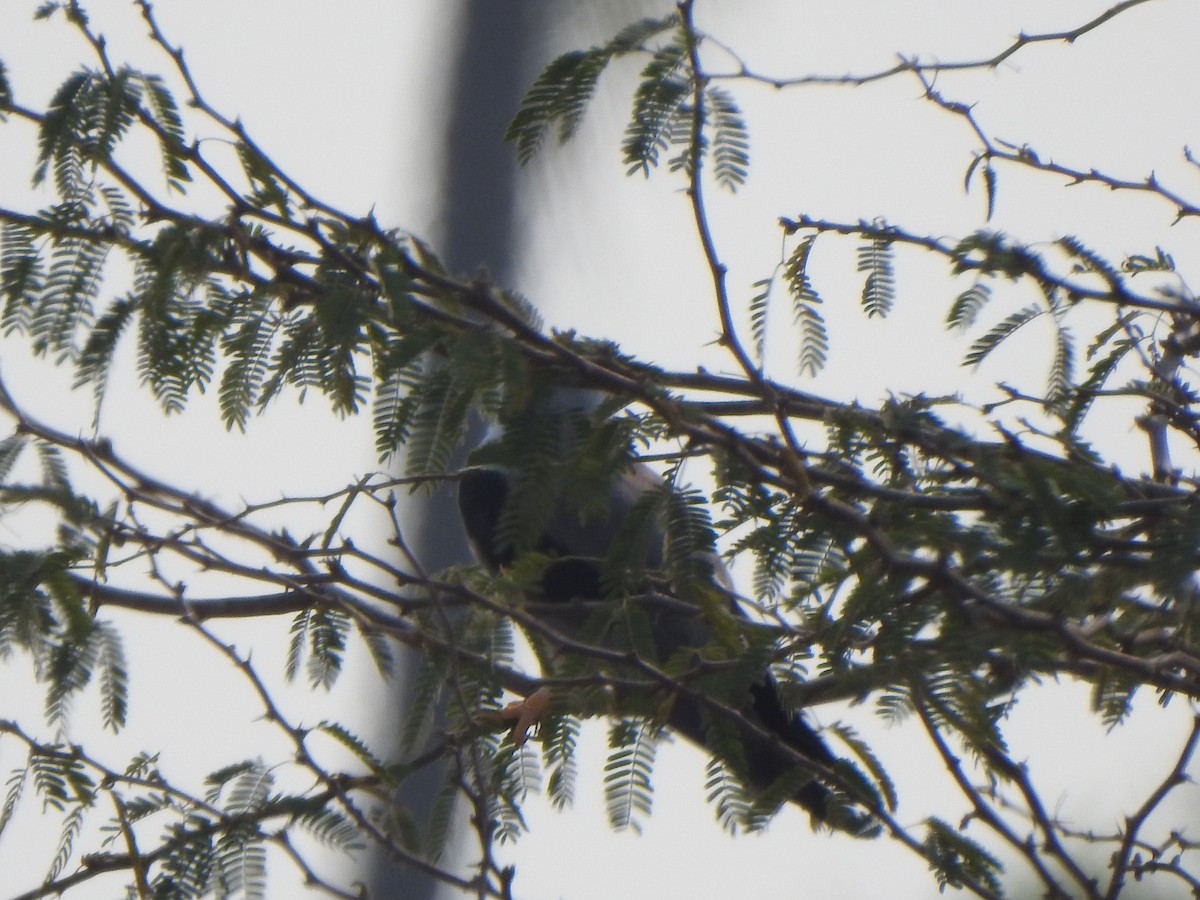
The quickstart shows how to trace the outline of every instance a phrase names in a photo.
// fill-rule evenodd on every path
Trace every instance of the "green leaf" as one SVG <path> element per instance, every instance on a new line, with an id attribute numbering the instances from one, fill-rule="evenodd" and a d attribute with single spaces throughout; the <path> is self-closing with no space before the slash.
<path id="1" fill-rule="evenodd" d="M 107 387 L 108 377 L 119 340 L 129 327 L 137 312 L 137 303 L 127 295 L 111 303 L 105 312 L 92 326 L 76 360 L 76 372 L 73 386 L 77 388 L 88 385 L 92 387 L 97 409 Z"/>
<path id="2" fill-rule="evenodd" d="M 233 777 L 227 780 L 226 800 L 223 807 L 226 814 L 236 816 L 254 813 L 264 808 L 271 795 L 271 790 L 274 784 L 274 777 L 270 769 L 259 760 L 244 763 Z"/>
<path id="3" fill-rule="evenodd" d="M 269 367 L 270 376 L 263 385 L 258 397 L 258 407 L 261 412 L 286 385 L 299 388 L 302 402 L 309 388 L 321 389 L 323 385 L 320 357 L 322 351 L 319 328 L 315 320 L 310 316 L 296 312 L 282 321 L 282 336 L 275 348 Z"/>
<path id="4" fill-rule="evenodd" d="M 718 184 L 734 192 L 747 180 L 749 163 L 749 134 L 740 109 L 730 93 L 719 87 L 709 86 L 704 94 L 711 114 L 713 175 Z"/>
<path id="5" fill-rule="evenodd" d="M 10 774 L 6 782 L 6 787 L 4 803 L 0 810 L 0 835 L 3 835 L 4 831 L 12 820 L 22 798 L 28 779 L 29 768 L 22 766 L 14 769 Z"/>
<path id="6" fill-rule="evenodd" d="M 518 111 L 506 129 L 504 140 L 516 143 L 519 164 L 527 165 L 542 148 L 546 132 L 557 123 L 559 143 L 565 142 L 574 134 L 582 118 L 600 75 L 611 59 L 609 54 L 594 49 L 590 51 L 573 51 L 559 56 L 544 69 L 523 97 Z"/>
<path id="7" fill-rule="evenodd" d="M 215 847 L 216 861 L 224 885 L 231 895 L 243 897 L 247 900 L 260 900 L 265 897 L 267 872 L 265 843 L 263 837 L 246 829 L 239 829 L 223 834 L 218 840 Z"/>
<path id="8" fill-rule="evenodd" d="M 379 773 L 385 770 L 383 762 L 372 752 L 363 739 L 352 733 L 344 726 L 336 722 L 322 721 L 316 726 L 318 730 L 330 736 L 349 751 L 374 773 Z"/>
<path id="9" fill-rule="evenodd" d="M 1070 330 L 1060 324 L 1055 331 L 1054 355 L 1052 359 L 1049 373 L 1046 400 L 1051 407 L 1065 411 L 1063 407 L 1075 393 L 1073 389 L 1075 360 L 1074 342 Z"/>
<path id="10" fill-rule="evenodd" d="M 1062 415 L 1064 426 L 1068 432 L 1073 433 L 1079 427 L 1098 394 L 1118 365 L 1136 345 L 1132 340 L 1122 339 L 1113 343 L 1107 354 L 1094 362 L 1088 371 L 1088 376 L 1071 396 L 1067 406 Z M 1102 335 L 1091 346 L 1088 353 L 1089 359 L 1103 344 L 1102 338 L 1106 340 L 1112 337 L 1120 326 L 1119 324 L 1106 332 L 1107 338 Z"/>
<path id="11" fill-rule="evenodd" d="M 442 366 L 427 375 L 414 389 L 414 397 L 418 407 L 411 420 L 412 430 L 407 440 L 405 458 L 407 470 L 415 475 L 447 471 L 453 454 L 461 442 L 466 429 L 468 415 L 471 410 L 473 396 L 460 385 L 448 369 Z"/>
<path id="12" fill-rule="evenodd" d="M 407 439 L 411 432 L 411 422 L 418 405 L 410 390 L 415 382 L 415 375 L 411 372 L 396 372 L 376 381 L 374 404 L 374 426 L 376 449 L 381 463 L 386 462 Z"/>
<path id="13" fill-rule="evenodd" d="M 22 451 L 29 441 L 29 435 L 17 431 L 0 441 L 0 484 L 7 480 Z"/>
<path id="14" fill-rule="evenodd" d="M 48 748 L 32 750 L 29 757 L 29 766 L 32 773 L 32 781 L 45 806 L 65 811 L 70 807 L 89 807 L 94 806 L 97 798 L 97 785 L 88 773 L 85 763 L 67 748 L 58 745 Z"/>
<path id="15" fill-rule="evenodd" d="M 52 882 L 58 877 L 72 857 L 75 839 L 82 830 L 86 807 L 81 805 L 71 809 L 65 817 L 63 827 L 60 833 L 57 847 L 50 867 L 44 878 L 44 882 Z"/>
<path id="16" fill-rule="evenodd" d="M 0 323 L 5 333 L 19 332 L 30 333 L 32 326 L 32 312 L 44 287 L 44 264 L 40 248 L 35 240 L 36 232 L 29 224 L 18 222 L 6 222 L 0 232 L 0 285 L 5 301 Z"/>
<path id="17" fill-rule="evenodd" d="M 867 273 L 862 295 L 862 304 L 869 317 L 885 318 L 890 312 L 895 298 L 894 276 L 892 265 L 892 241 L 882 237 L 873 237 L 861 245 L 858 250 L 858 271 Z"/>
<path id="18" fill-rule="evenodd" d="M 770 293 L 773 282 L 772 277 L 753 282 L 753 287 L 759 290 L 750 300 L 748 310 L 750 315 L 751 331 L 755 360 L 761 368 L 764 364 L 767 333 L 769 302 Z"/>
<path id="19" fill-rule="evenodd" d="M 107 245 L 89 239 L 67 238 L 54 243 L 49 271 L 35 308 L 30 330 L 36 353 L 52 352 L 67 355 L 73 350 L 79 330 L 89 325 L 101 284 L 101 272 L 108 253 Z"/>
<path id="20" fill-rule="evenodd" d="M 252 409 L 260 400 L 267 375 L 270 369 L 272 352 L 283 320 L 270 308 L 268 301 L 256 298 L 239 305 L 237 316 L 240 323 L 235 330 L 225 336 L 222 347 L 227 357 L 226 366 L 221 376 L 218 394 L 222 418 L 227 429 L 245 431 Z"/>
<path id="21" fill-rule="evenodd" d="M 684 596 L 710 588 L 714 580 L 714 566 L 718 564 L 715 545 L 716 533 L 711 523 L 706 496 L 696 488 L 676 488 L 666 494 L 665 547 L 665 562 L 673 588 Z"/>
<path id="22" fill-rule="evenodd" d="M 798 370 L 801 375 L 816 375 L 824 366 L 828 358 L 829 338 L 824 319 L 819 308 L 824 301 L 813 287 L 807 273 L 807 269 L 816 235 L 802 239 L 784 265 L 784 276 L 793 304 L 793 317 L 799 331 L 799 347 Z"/>
<path id="23" fill-rule="evenodd" d="M 723 829 L 731 835 L 736 835 L 741 828 L 750 831 L 757 830 L 762 820 L 756 816 L 753 801 L 747 796 L 745 787 L 728 766 L 718 758 L 711 758 L 707 764 L 706 769 L 705 789 L 707 802 L 715 807 L 717 818 Z"/>
<path id="24" fill-rule="evenodd" d="M 621 720 L 610 727 L 609 744 L 612 749 L 605 767 L 604 791 L 609 823 L 616 830 L 632 829 L 636 834 L 641 832 L 640 818 L 651 814 L 653 790 L 651 777 L 659 736 L 659 729 L 642 720 Z"/>
<path id="25" fill-rule="evenodd" d="M 980 882 L 993 893 L 1001 894 L 1000 875 L 1004 872 L 1000 861 L 985 851 L 980 844 L 968 838 L 958 829 L 953 828 L 941 820 L 933 817 L 926 820 L 927 833 L 923 846 L 926 855 L 942 889 L 948 888 L 961 889 L 969 883 Z"/>
<path id="26" fill-rule="evenodd" d="M 326 808 L 306 810 L 295 815 L 293 821 L 327 847 L 346 853 L 352 853 L 362 850 L 366 845 L 360 832 L 358 824 L 347 816 L 335 810 Z"/>
<path id="27" fill-rule="evenodd" d="M 964 330 L 974 324 L 979 313 L 989 300 L 991 293 L 991 288 L 989 284 L 977 278 L 973 285 L 957 297 L 947 316 L 947 324 L 949 328 Z"/>
<path id="28" fill-rule="evenodd" d="M 887 810 L 894 812 L 898 808 L 899 801 L 895 785 L 886 769 L 867 743 L 859 738 L 855 730 L 845 725 L 836 725 L 831 728 L 851 749 L 856 757 L 865 765 L 886 805 Z"/>
<path id="29" fill-rule="evenodd" d="M 71 489 L 66 462 L 62 451 L 58 446 L 39 439 L 34 444 L 40 464 L 43 484 L 53 489 L 69 493 Z"/>
<path id="30" fill-rule="evenodd" d="M 287 186 L 280 180 L 277 170 L 262 154 L 255 146 L 241 140 L 237 145 L 237 151 L 245 175 L 251 186 L 251 191 L 246 200 L 254 207 L 274 208 L 281 215 L 287 217 L 292 213 L 290 196 Z"/>
<path id="31" fill-rule="evenodd" d="M 85 70 L 73 74 L 65 80 L 53 97 L 40 123 L 39 154 L 32 182 L 36 187 L 45 180 L 52 162 L 73 157 L 76 164 L 79 160 L 80 154 L 76 145 L 80 140 L 77 106 L 86 100 L 92 74 Z M 58 184 L 60 196 L 64 197 L 74 192 L 73 187 L 77 179 L 73 177 L 63 177 Z"/>
<path id="32" fill-rule="evenodd" d="M 575 751 L 581 728 L 580 720 L 572 715 L 557 714 L 552 706 L 550 713 L 541 723 L 541 735 L 543 748 L 544 764 L 550 771 L 547 789 L 548 797 L 555 808 L 561 810 L 573 804 L 576 780 L 578 772 L 575 756 Z"/>
<path id="33" fill-rule="evenodd" d="M 1094 711 L 1100 714 L 1101 720 L 1107 728 L 1111 729 L 1124 722 L 1133 711 L 1133 699 L 1141 683 L 1133 675 L 1115 670 L 1102 672 L 1092 685 L 1092 706 Z"/>
<path id="34" fill-rule="evenodd" d="M 143 97 L 154 125 L 161 152 L 163 172 L 172 188 L 182 192 L 184 188 L 184 183 L 192 180 L 186 161 L 188 152 L 184 142 L 184 128 L 175 99 L 160 76 L 139 73 L 138 78 L 143 89 Z"/>
<path id="35" fill-rule="evenodd" d="M 986 208 L 985 219 L 990 221 L 993 216 L 995 210 L 996 190 L 996 172 L 989 160 L 985 165 L 983 169 L 983 176 L 985 188 L 986 204 Z"/>
<path id="36" fill-rule="evenodd" d="M 569 140 L 576 132 L 592 96 L 599 77 L 611 61 L 636 49 L 646 40 L 678 23 L 678 17 L 673 14 L 660 19 L 644 19 L 625 28 L 607 44 L 584 51 L 571 51 L 556 58 L 539 75 L 522 99 L 518 111 L 507 128 L 504 139 L 516 144 L 519 163 L 524 165 L 531 161 L 541 149 L 548 131 L 556 125 L 559 143 Z"/>
<path id="37" fill-rule="evenodd" d="M 285 676 L 291 681 L 299 674 L 300 663 L 304 663 L 311 686 L 331 689 L 340 674 L 346 645 L 346 637 L 350 624 L 349 616 L 339 611 L 322 607 L 315 607 L 299 612 L 293 621 L 285 667 Z"/>
<path id="38" fill-rule="evenodd" d="M 1040 305 L 1034 304 L 1013 313 L 973 343 L 964 359 L 963 366 L 976 367 L 1005 340 L 1022 327 L 1044 314 L 1047 310 Z"/>
<path id="39" fill-rule="evenodd" d="M 167 839 L 163 844 L 169 849 L 161 864 L 162 872 L 154 881 L 155 894 L 174 900 L 187 900 L 204 896 L 212 881 L 217 860 L 209 820 L 198 816 L 190 816 L 189 823 L 196 829 L 192 833 L 179 824 L 170 825 L 167 830 Z"/>
<path id="40" fill-rule="evenodd" d="M 114 626 L 106 622 L 98 622 L 95 631 L 95 638 L 99 646 L 97 662 L 101 700 L 101 719 L 103 726 L 116 734 L 126 723 L 128 704 L 128 680 L 126 660 L 120 634 Z"/>
<path id="41" fill-rule="evenodd" d="M 1067 235 L 1058 239 L 1057 244 L 1072 257 L 1076 259 L 1076 270 L 1082 272 L 1092 272 L 1101 274 L 1109 284 L 1119 284 L 1121 280 L 1120 274 L 1112 264 L 1097 253 L 1086 246 L 1078 239 L 1073 236 Z"/>
<path id="42" fill-rule="evenodd" d="M 85 169 L 94 170 L 109 161 L 116 146 L 136 119 L 141 97 L 140 77 L 130 69 L 122 68 L 110 76 L 84 68 L 69 76 L 54 95 L 40 124 L 39 153 L 33 179 L 35 186 L 43 183 L 52 165 L 59 196 L 65 200 L 76 199 L 86 188 Z"/>
<path id="43" fill-rule="evenodd" d="M 800 304 L 795 307 L 795 318 L 800 334 L 800 350 L 798 368 L 800 374 L 816 375 L 824 366 L 828 356 L 829 343 L 828 332 L 823 318 L 817 307 L 807 304 Z"/>
<path id="44" fill-rule="evenodd" d="M 647 176 L 659 164 L 659 155 L 673 145 L 687 144 L 690 139 L 690 114 L 684 107 L 691 93 L 687 51 L 683 43 L 674 41 L 656 52 L 641 74 L 641 81 L 635 93 L 632 113 L 622 146 L 623 158 L 629 175 L 639 172 Z"/>

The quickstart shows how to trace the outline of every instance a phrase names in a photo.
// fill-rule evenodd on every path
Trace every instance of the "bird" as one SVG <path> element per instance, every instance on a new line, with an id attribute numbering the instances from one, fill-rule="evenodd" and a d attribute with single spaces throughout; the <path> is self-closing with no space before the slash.
<path id="1" fill-rule="evenodd" d="M 719 556 L 709 549 L 688 560 L 701 579 L 686 587 L 671 583 L 665 573 L 668 554 L 660 509 L 674 489 L 646 464 L 618 457 L 612 471 L 600 472 L 588 466 L 581 486 L 571 480 L 571 463 L 583 460 L 597 429 L 612 428 L 611 401 L 604 393 L 576 388 L 550 388 L 520 407 L 505 424 L 494 424 L 459 475 L 457 500 L 462 524 L 475 558 L 492 573 L 507 569 L 528 553 L 538 553 L 543 565 L 527 592 L 528 607 L 556 633 L 572 638 L 585 629 L 598 603 L 620 595 L 637 600 L 653 646 L 643 648 L 659 660 L 713 646 L 715 632 L 748 623 Z M 778 802 L 792 801 L 809 813 L 813 822 L 864 835 L 872 827 L 867 814 L 858 811 L 795 760 L 795 753 L 827 772 L 840 761 L 800 711 L 788 709 L 766 659 L 732 705 L 740 715 L 722 719 L 726 735 L 731 726 L 741 753 L 734 770 L 758 796 L 781 783 L 791 792 Z M 665 727 L 703 748 L 711 749 L 714 715 L 695 694 L 679 692 L 666 704 Z M 514 741 L 521 742 L 548 706 L 549 694 L 545 688 L 495 714 L 513 724 Z M 612 640 L 610 649 L 629 650 L 628 641 L 591 621 L 587 640 L 600 645 Z M 520 527 L 515 505 L 532 505 L 533 529 Z M 542 444 L 542 462 L 537 462 L 522 441 Z M 614 567 L 614 545 L 620 542 L 624 567 Z"/>

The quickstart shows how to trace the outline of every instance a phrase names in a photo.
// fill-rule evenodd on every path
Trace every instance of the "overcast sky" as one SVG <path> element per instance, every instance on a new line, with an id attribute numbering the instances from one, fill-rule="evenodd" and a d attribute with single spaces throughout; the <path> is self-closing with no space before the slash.
<path id="1" fill-rule="evenodd" d="M 443 114 L 449 39 L 461 13 L 439 0 L 205 0 L 159 0 L 155 7 L 214 106 L 236 116 L 297 180 L 334 205 L 438 238 L 438 151 L 428 125 Z M 626 350 L 674 367 L 733 368 L 713 342 L 717 323 L 678 179 L 625 177 L 617 151 L 634 69 L 621 67 L 606 81 L 576 144 L 549 153 L 523 176 L 524 244 L 515 283 L 556 325 L 618 340 Z M 518 865 L 517 895 L 525 900 L 631 897 L 928 897 L 934 886 L 922 863 L 897 846 L 812 833 L 802 812 L 785 809 L 764 834 L 735 838 L 723 834 L 702 796 L 704 758 L 681 744 L 660 751 L 654 814 L 640 835 L 607 831 L 600 784 L 604 755 L 602 726 L 594 726 L 580 748 L 581 787 L 576 807 L 561 814 L 533 801 L 526 810 L 531 832 L 503 855 Z M 731 287 L 744 302 L 779 259 L 778 216 L 801 214 L 853 221 L 881 216 L 915 231 L 957 236 L 984 225 L 984 200 L 963 192 L 962 178 L 975 144 L 963 125 L 923 100 L 915 78 L 900 78 L 864 88 L 734 88 L 746 111 L 753 142 L 751 180 L 736 197 L 713 194 L 714 233 L 731 264 Z M 1187 0 L 1159 0 L 1074 43 L 1028 47 L 997 70 L 938 79 L 948 98 L 977 104 L 977 116 L 995 134 L 1070 164 L 1135 179 L 1151 173 L 1191 191 L 1200 173 L 1183 162 L 1182 146 L 1196 140 L 1195 36 L 1200 34 L 1200 6 Z M 890 67 L 899 53 L 949 61 L 992 56 L 1017 35 L 1075 27 L 1110 4 L 1078 1 L 853 0 L 838 3 L 698 0 L 699 23 L 742 52 L 753 68 L 779 75 L 864 73 Z M 274 410 L 245 437 L 223 432 L 210 397 L 168 423 L 131 379 L 115 384 L 101 416 L 101 430 L 136 461 L 232 501 L 341 487 L 376 465 L 368 420 L 331 424 L 319 403 Z M 969 341 L 939 326 L 957 290 L 927 259 L 897 257 L 899 300 L 891 320 L 867 323 L 858 310 L 853 245 L 832 243 L 813 267 L 834 330 L 830 366 L 805 388 L 874 405 L 889 392 L 984 390 L 999 377 L 1024 379 L 1036 391 L 1045 370 L 1003 353 L 975 376 L 958 365 Z M 224 697 L 243 691 L 234 673 L 169 623 L 114 617 L 129 627 L 134 693 L 129 731 L 92 747 L 118 768 L 137 749 L 162 749 L 164 770 L 204 772 L 239 756 L 287 754 L 269 727 L 231 715 Z M 1157 767 L 1131 726 L 1107 736 L 1087 713 L 1085 689 L 1050 685 L 1021 703 L 1006 731 L 1047 795 L 1083 824 L 1111 827 L 1120 808 L 1112 777 L 1118 767 L 1132 795 L 1162 775 L 1188 711 L 1181 702 L 1164 715 L 1148 702 L 1133 724 L 1154 719 L 1168 751 Z M 1171 225 L 1170 209 L 1086 187 L 1066 190 L 1043 176 L 1001 170 L 995 226 L 1033 243 L 1071 230 L 1105 253 L 1171 251 L 1185 276 L 1198 275 L 1196 224 Z M 32 23 L 33 0 L 0 3 L 0 51 L 19 103 L 42 105 L 83 50 L 62 23 Z M 945 780 L 917 727 L 881 729 L 869 708 L 815 710 L 817 722 L 847 721 L 873 736 L 881 756 L 900 773 L 903 821 L 915 821 L 935 807 L 952 822 L 962 808 L 937 806 Z M 0 344 L 0 371 L 27 408 L 70 432 L 90 428 L 89 397 L 67 392 L 70 378 L 25 358 L 17 340 Z M 282 688 L 283 700 L 310 720 L 341 717 L 371 735 L 370 670 L 355 658 L 347 681 L 328 697 Z M 115 58 L 162 70 L 127 0 L 87 3 Z M 0 200 L 8 207 L 25 205 L 33 142 L 28 127 L 0 126 Z M 32 823 L 0 836 L 0 872 L 45 868 L 32 849 L 58 826 Z M 219 628 L 268 670 L 284 644 L 287 622 Z M 0 717 L 25 720 L 41 699 L 11 689 L 31 677 L 23 660 L 1 668 Z M 609 37 L 592 13 L 570 30 L 541 35 L 548 55 Z M 1149 467 L 1139 434 L 1099 434 L 1130 471 Z M 795 381 L 784 310 L 770 361 L 773 375 Z M 295 896 L 285 866 L 274 867 L 272 898 Z M 90 740 L 94 724 L 81 715 L 71 736 Z M 76 896 L 111 897 L 111 882 Z M 0 531 L 0 543 L 17 544 L 28 536 Z M 0 769 L 18 764 L 0 743 Z"/>

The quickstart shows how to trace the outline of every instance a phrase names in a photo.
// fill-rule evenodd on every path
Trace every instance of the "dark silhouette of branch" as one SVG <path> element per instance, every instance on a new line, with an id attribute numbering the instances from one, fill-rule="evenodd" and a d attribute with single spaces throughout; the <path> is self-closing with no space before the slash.
<path id="1" fill-rule="evenodd" d="M 909 58 L 901 57 L 897 64 L 889 68 L 864 74 L 784 76 L 773 76 L 753 71 L 738 59 L 737 71 L 719 75 L 713 74 L 714 78 L 741 78 L 764 82 L 776 88 L 783 88 L 809 85 L 846 86 L 860 86 L 889 79 L 909 73 L 932 75 L 945 72 L 957 72 L 997 68 L 1025 48 L 1042 43 L 1063 43 L 1072 44 L 1085 35 L 1099 28 L 1118 16 L 1151 0 L 1123 0 L 1074 29 L 1034 34 L 1020 34 L 1007 46 L 991 57 L 969 60 L 942 62 L 927 62 L 915 57 Z M 738 54 L 723 45 L 723 50 L 736 59 Z"/>

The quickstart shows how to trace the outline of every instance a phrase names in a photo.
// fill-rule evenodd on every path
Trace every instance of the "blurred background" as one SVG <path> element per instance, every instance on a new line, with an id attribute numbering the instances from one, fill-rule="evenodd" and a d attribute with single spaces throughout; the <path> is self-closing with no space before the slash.
<path id="1" fill-rule="evenodd" d="M 180 45 L 209 103 L 243 123 L 282 168 L 323 201 L 424 237 L 459 271 L 486 270 L 532 300 L 552 326 L 615 340 L 629 353 L 675 368 L 733 369 L 721 347 L 708 275 L 679 178 L 626 176 L 618 153 L 639 63 L 618 63 L 606 74 L 577 138 L 521 169 L 500 136 L 523 91 L 544 64 L 563 51 L 602 42 L 631 20 L 671 10 L 672 4 L 618 0 L 585 4 L 538 0 L 158 1 L 154 8 L 168 38 Z M 736 194 L 712 191 L 710 214 L 735 301 L 745 304 L 780 259 L 779 217 L 801 215 L 851 222 L 881 218 L 917 233 L 958 237 L 986 224 L 983 191 L 964 192 L 963 179 L 978 143 L 965 124 L 929 102 L 915 77 L 899 76 L 860 86 L 730 84 L 746 115 L 752 141 L 750 181 Z M 733 837 L 724 833 L 704 800 L 704 757 L 678 741 L 659 750 L 654 813 L 640 834 L 609 832 L 603 810 L 604 727 L 590 722 L 579 745 L 581 785 L 575 806 L 560 813 L 532 798 L 526 810 L 529 833 L 499 852 L 517 867 L 516 895 L 531 900 L 669 896 L 928 897 L 934 884 L 922 863 L 897 845 L 811 833 L 805 814 L 786 808 L 764 833 Z M 947 98 L 969 104 L 991 133 L 1075 167 L 1193 187 L 1198 174 L 1182 153 L 1195 136 L 1194 39 L 1200 32 L 1200 6 L 1183 0 L 1162 0 L 1136 8 L 1076 41 L 1029 45 L 994 68 L 941 74 L 935 85 Z M 29 353 L 19 336 L 0 341 L 0 373 L 25 409 L 65 432 L 102 435 L 146 470 L 232 504 L 333 491 L 378 468 L 368 416 L 337 420 L 318 399 L 279 401 L 243 435 L 223 430 L 213 396 L 198 397 L 183 414 L 165 418 L 126 360 L 94 423 L 91 394 L 71 390 L 72 375 Z M 988 59 L 1009 47 L 1017 35 L 1071 30 L 1109 8 L 1105 2 L 854 0 L 833 4 L 792 0 L 699 0 L 697 23 L 738 54 L 708 59 L 714 71 L 750 70 L 776 77 L 863 75 L 890 69 L 901 56 L 943 61 Z M 988 397 L 996 378 L 1026 377 L 1039 389 L 1048 363 L 1003 348 L 977 373 L 960 365 L 970 340 L 941 324 L 961 286 L 936 261 L 900 250 L 896 257 L 898 300 L 891 318 L 867 321 L 859 307 L 853 243 L 822 241 L 811 269 L 833 335 L 829 365 L 815 378 L 797 380 L 787 320 L 778 321 L 768 356 L 769 374 L 829 397 L 871 405 L 905 392 Z M 243 714 L 228 699 L 246 693 L 237 673 L 173 622 L 111 613 L 126 637 L 133 686 L 129 728 L 115 736 L 102 732 L 83 702 L 64 739 L 81 741 L 117 769 L 137 750 L 161 752 L 160 766 L 180 779 L 244 757 L 286 758 L 287 748 L 248 701 Z M 1191 719 L 1182 702 L 1163 712 L 1147 696 L 1131 722 L 1108 734 L 1089 712 L 1086 687 L 1049 683 L 1015 708 L 1005 732 L 1055 808 L 1083 828 L 1113 828 L 1126 805 L 1166 774 Z M 991 225 L 1032 244 L 1071 232 L 1102 253 L 1170 251 L 1185 279 L 1197 275 L 1196 228 L 1149 198 L 1003 169 Z M 404 684 L 382 684 L 368 660 L 352 653 L 344 679 L 328 694 L 281 682 L 288 621 L 216 623 L 214 630 L 280 679 L 278 700 L 298 720 L 338 719 L 379 748 L 395 743 Z M 0 51 L 18 103 L 41 107 L 89 50 L 61 18 L 34 23 L 32 0 L 0 4 Z M 812 710 L 816 722 L 851 721 L 894 769 L 906 822 L 937 809 L 949 822 L 964 814 L 918 725 L 882 728 L 869 707 Z M 57 819 L 27 807 L 0 838 L 0 894 L 16 896 L 40 882 L 61 829 Z M 112 57 L 151 72 L 169 69 L 129 0 L 97 0 L 85 4 Z M 32 127 L 12 122 L 0 129 L 0 206 L 24 210 L 48 201 L 28 187 L 37 148 Z M 35 722 L 42 701 L 27 660 L 11 657 L 0 667 L 0 718 Z M 462 560 L 460 536 L 435 503 L 410 512 L 431 568 Z M 378 896 L 453 896 L 400 873 L 369 873 L 360 861 L 328 856 L 322 872 L 376 880 Z M 1149 469 L 1143 434 L 1090 434 L 1129 472 Z M 0 522 L 0 543 L 37 546 L 46 524 L 34 510 Z M 271 898 L 298 896 L 297 874 L 281 861 L 271 866 Z M 355 541 L 382 549 L 387 524 L 362 515 Z M 97 879 L 74 896 L 102 898 L 119 894 L 121 881 Z M 1027 301 L 1016 291 L 994 307 L 999 318 Z M 0 741 L 0 771 L 21 764 Z M 469 841 L 458 849 L 464 869 L 472 859 Z M 305 521 L 280 522 L 303 534 Z"/>

